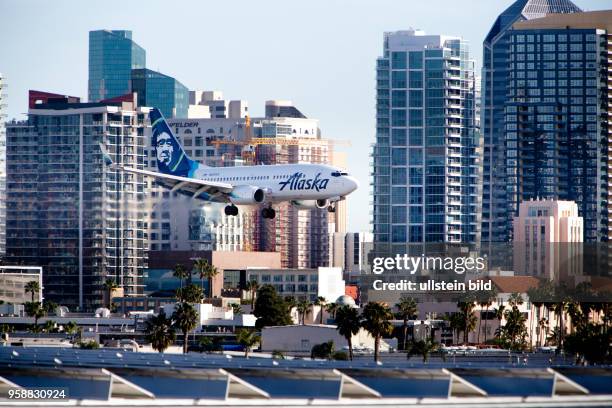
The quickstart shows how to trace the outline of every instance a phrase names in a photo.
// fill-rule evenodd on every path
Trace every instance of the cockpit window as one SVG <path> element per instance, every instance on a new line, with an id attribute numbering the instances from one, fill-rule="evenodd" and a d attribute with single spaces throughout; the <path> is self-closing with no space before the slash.
<path id="1" fill-rule="evenodd" d="M 348 176 L 348 173 L 346 172 L 335 171 L 331 173 L 331 176 L 336 177 L 344 176 Z"/>

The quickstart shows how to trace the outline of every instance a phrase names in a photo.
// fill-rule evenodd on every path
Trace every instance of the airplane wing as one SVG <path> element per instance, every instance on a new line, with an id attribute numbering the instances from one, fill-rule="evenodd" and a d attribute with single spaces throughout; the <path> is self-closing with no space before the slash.
<path id="1" fill-rule="evenodd" d="M 114 163 L 103 145 L 99 144 L 102 152 L 105 163 L 110 167 L 127 172 L 156 178 L 158 182 L 166 187 L 171 189 L 171 192 L 181 191 L 191 194 L 193 198 L 198 198 L 206 200 L 212 200 L 221 196 L 224 198 L 231 193 L 234 187 L 230 184 L 226 183 L 209 181 L 174 175 L 165 173 L 143 170 L 121 165 Z M 226 199 L 220 201 L 229 201 Z"/>
<path id="2" fill-rule="evenodd" d="M 163 173 L 146 170 L 142 170 L 124 166 L 113 164 L 114 168 L 127 172 L 156 178 L 158 182 L 168 188 L 173 192 L 179 191 L 188 193 L 194 198 L 198 198 L 208 200 L 221 196 L 227 196 L 233 189 L 233 185 L 226 183 L 209 181 L 171 175 Z"/>

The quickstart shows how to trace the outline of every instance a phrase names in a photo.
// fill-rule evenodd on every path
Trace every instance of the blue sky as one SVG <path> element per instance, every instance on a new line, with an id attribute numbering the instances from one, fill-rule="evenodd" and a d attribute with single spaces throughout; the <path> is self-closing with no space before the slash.
<path id="1" fill-rule="evenodd" d="M 323 0 L 293 1 L 282 0 L 166 1 L 151 0 L 143 1 L 64 1 L 1 0 L 0 5 L 0 70 L 8 81 L 8 118 L 18 117 L 27 110 L 27 89 L 35 89 L 87 97 L 87 67 L 88 31 L 96 29 L 127 29 L 133 31 L 133 39 L 147 50 L 147 67 L 175 77 L 191 89 L 221 89 L 227 98 L 248 100 L 253 116 L 263 115 L 265 99 L 291 99 L 306 115 L 319 119 L 324 137 L 351 140 L 352 146 L 344 149 L 348 154 L 348 168 L 361 182 L 361 188 L 349 198 L 349 228 L 353 231 L 369 229 L 369 151 L 374 139 L 375 115 L 375 60 L 382 52 L 382 32 L 410 28 L 420 28 L 431 34 L 460 35 L 470 42 L 473 56 L 481 66 L 482 40 L 498 14 L 511 4 L 512 0 Z M 611 0 L 574 0 L 584 10 L 612 8 Z"/>

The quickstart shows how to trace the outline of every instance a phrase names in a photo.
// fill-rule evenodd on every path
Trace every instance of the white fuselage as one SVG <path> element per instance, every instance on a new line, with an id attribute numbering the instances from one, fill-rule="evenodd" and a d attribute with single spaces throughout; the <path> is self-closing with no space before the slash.
<path id="1" fill-rule="evenodd" d="M 196 179 L 230 184 L 235 187 L 248 186 L 262 189 L 265 193 L 265 201 L 270 203 L 283 201 L 302 200 L 341 199 L 358 188 L 358 182 L 352 177 L 331 166 L 318 164 L 287 164 L 285 165 L 268 165 L 229 167 L 199 167 L 193 175 Z M 212 201 L 226 201 L 219 197 L 208 197 Z"/>

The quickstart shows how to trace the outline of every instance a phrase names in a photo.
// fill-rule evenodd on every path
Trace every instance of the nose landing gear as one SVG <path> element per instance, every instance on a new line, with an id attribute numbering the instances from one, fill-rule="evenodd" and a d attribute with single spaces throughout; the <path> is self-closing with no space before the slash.
<path id="1" fill-rule="evenodd" d="M 224 211 L 225 215 L 230 216 L 237 216 L 238 214 L 238 208 L 234 205 L 227 205 L 224 209 Z"/>
<path id="2" fill-rule="evenodd" d="M 266 207 L 262 209 L 261 214 L 264 219 L 274 219 L 276 214 L 275 215 L 275 210 L 271 207 Z"/>

